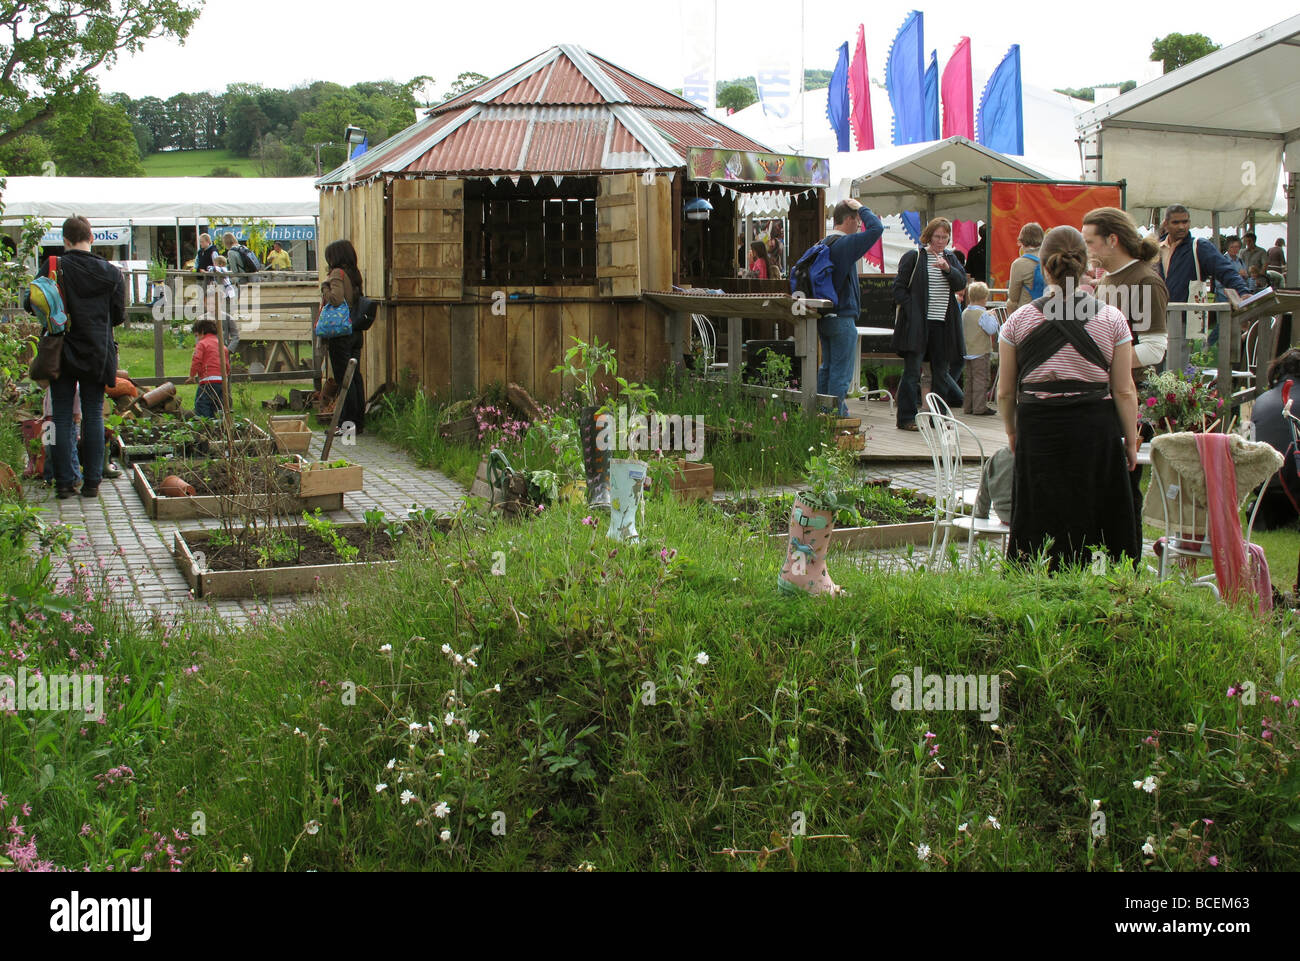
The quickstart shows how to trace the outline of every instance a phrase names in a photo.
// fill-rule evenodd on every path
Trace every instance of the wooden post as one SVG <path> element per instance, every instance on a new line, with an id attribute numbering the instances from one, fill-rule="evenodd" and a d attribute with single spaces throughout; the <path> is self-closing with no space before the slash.
<path id="1" fill-rule="evenodd" d="M 811 312 L 796 318 L 796 344 L 802 343 L 802 365 L 800 386 L 805 413 L 811 416 L 816 412 L 817 402 L 817 378 L 818 358 L 817 313 Z"/>
<path id="2" fill-rule="evenodd" d="M 153 318 L 154 334 L 154 371 L 155 377 L 164 377 L 164 344 L 163 319 L 155 314 Z"/>
<path id="3" fill-rule="evenodd" d="M 673 364 L 680 369 L 684 366 L 684 344 L 683 333 L 687 323 L 687 315 L 679 311 L 673 311 L 668 316 L 668 340 L 671 345 L 671 359 Z"/>
<path id="4" fill-rule="evenodd" d="M 358 365 L 358 360 L 354 357 L 349 360 L 335 403 L 334 413 L 326 435 L 325 441 L 320 459 L 323 463 L 328 460 L 328 456 L 332 445 L 343 405 L 355 371 Z"/>
<path id="5" fill-rule="evenodd" d="M 740 367 L 740 358 L 742 350 L 742 320 L 737 317 L 728 317 L 727 322 L 728 350 L 728 376 L 733 380 L 738 380 L 741 374 Z"/>

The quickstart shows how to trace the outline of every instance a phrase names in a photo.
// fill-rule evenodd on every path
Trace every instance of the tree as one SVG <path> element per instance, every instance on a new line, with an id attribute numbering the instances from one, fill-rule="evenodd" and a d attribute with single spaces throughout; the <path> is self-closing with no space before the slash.
<path id="1" fill-rule="evenodd" d="M 1205 35 L 1198 33 L 1191 34 L 1171 33 L 1152 42 L 1151 61 L 1163 62 L 1163 67 L 1165 74 L 1220 49 L 1220 45 L 1216 44 Z"/>
<path id="2" fill-rule="evenodd" d="M 49 143 L 43 138 L 34 134 L 23 134 L 0 147 L 0 173 L 16 176 L 39 176 L 47 174 L 49 170 L 46 165 L 51 159 L 51 149 Z"/>
<path id="3" fill-rule="evenodd" d="M 443 101 L 450 100 L 470 90 L 488 80 L 487 76 L 474 72 L 462 72 L 457 77 L 455 81 L 443 96 Z"/>
<path id="4" fill-rule="evenodd" d="M 135 101 L 136 113 L 136 122 L 149 131 L 151 151 L 157 151 L 175 146 L 176 137 L 166 104 L 159 98 L 150 96 Z"/>
<path id="5" fill-rule="evenodd" d="M 182 0 L 91 0 L 82 4 L 63 0 L 33 0 L 0 4 L 0 109 L 0 147 L 54 117 L 56 110 L 77 109 L 90 113 L 99 99 L 95 71 L 114 64 L 122 52 L 135 53 L 150 39 L 171 36 L 181 39 L 187 36 L 198 16 L 203 0 L 187 3 Z"/>
<path id="6" fill-rule="evenodd" d="M 1054 91 L 1078 100 L 1095 101 L 1095 86 L 1080 88 L 1058 88 Z M 1137 86 L 1137 82 L 1129 79 L 1118 86 L 1121 94 L 1126 93 Z M 1114 86 L 1104 84 L 1100 86 Z"/>
<path id="7" fill-rule="evenodd" d="M 299 146 L 286 143 L 276 136 L 269 134 L 263 137 L 256 152 L 259 163 L 261 177 L 293 177 L 306 175 L 313 172 L 313 163 Z"/>
<path id="8" fill-rule="evenodd" d="M 734 83 L 722 88 L 717 95 L 717 104 L 719 108 L 728 109 L 734 111 L 739 111 L 755 103 L 757 99 L 756 94 L 745 85 Z"/>
<path id="9" fill-rule="evenodd" d="M 250 156 L 263 135 L 267 132 L 271 125 L 269 120 L 253 98 L 245 94 L 228 96 L 226 107 L 226 131 L 224 139 L 226 148 L 242 156 Z"/>
<path id="10" fill-rule="evenodd" d="M 128 117 L 122 108 L 97 99 L 88 116 L 80 112 L 59 113 L 47 124 L 53 157 L 61 176 L 129 177 L 145 175 L 138 148 Z"/>

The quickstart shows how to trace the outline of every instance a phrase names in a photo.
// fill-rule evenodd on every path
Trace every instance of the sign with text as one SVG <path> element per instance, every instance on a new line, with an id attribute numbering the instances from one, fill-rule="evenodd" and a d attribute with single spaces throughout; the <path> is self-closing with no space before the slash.
<path id="1" fill-rule="evenodd" d="M 120 245 L 125 246 L 130 243 L 131 230 L 130 226 L 121 226 L 99 227 L 92 227 L 94 237 L 93 246 L 107 246 Z M 52 228 L 43 235 L 40 242 L 40 246 L 64 246 L 64 240 L 62 228 Z"/>
<path id="2" fill-rule="evenodd" d="M 316 241 L 316 227 L 312 225 L 284 225 L 270 227 L 264 235 L 267 242 L 308 241 Z M 247 228 L 234 225 L 222 225 L 211 227 L 210 232 L 214 239 L 218 239 L 227 232 L 233 233 L 239 242 L 246 242 L 248 234 Z"/>
<path id="3" fill-rule="evenodd" d="M 688 148 L 687 179 L 742 183 L 773 183 L 797 186 L 829 186 L 829 165 L 827 159 L 788 154 L 775 154 L 712 148 Z"/>

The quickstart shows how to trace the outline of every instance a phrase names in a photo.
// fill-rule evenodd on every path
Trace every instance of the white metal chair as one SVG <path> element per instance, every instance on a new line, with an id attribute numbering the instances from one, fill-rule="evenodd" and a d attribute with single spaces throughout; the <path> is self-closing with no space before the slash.
<path id="1" fill-rule="evenodd" d="M 930 451 L 935 471 L 935 516 L 929 552 L 929 563 L 941 562 L 946 552 L 949 532 L 954 529 L 967 532 L 967 562 L 973 561 L 975 536 L 994 535 L 1007 537 L 1010 527 L 994 519 L 977 519 L 960 513 L 965 479 L 965 467 L 961 447 L 963 434 L 967 434 L 979 452 L 979 470 L 982 475 L 984 464 L 984 453 L 978 437 L 969 426 L 953 418 L 930 412 L 924 412 L 917 415 L 918 427 Z"/>
<path id="2" fill-rule="evenodd" d="M 1242 362 L 1243 370 L 1233 369 L 1232 376 L 1234 383 L 1241 382 L 1241 387 L 1252 387 L 1255 382 L 1255 372 L 1261 333 L 1260 326 L 1261 320 L 1256 320 L 1247 329 L 1244 339 Z M 1210 384 L 1217 380 L 1218 368 L 1206 368 L 1200 373 L 1204 382 Z M 1277 318 L 1269 318 L 1270 328 L 1277 323 Z"/>
<path id="3" fill-rule="evenodd" d="M 957 420 L 946 401 L 938 394 L 932 391 L 925 396 L 925 406 L 933 414 L 950 419 L 959 423 L 975 438 L 973 431 L 966 425 Z M 960 513 L 974 507 L 978 493 L 978 486 L 971 488 L 963 488 L 958 491 L 958 498 L 957 507 Z M 982 447 L 976 437 L 976 442 L 981 452 L 981 470 L 982 468 L 983 454 Z"/>
<path id="4" fill-rule="evenodd" d="M 891 413 L 896 412 L 896 399 L 893 393 L 882 388 L 864 391 L 857 395 L 857 399 L 866 401 L 876 396 L 882 396 L 888 399 Z"/>
<path id="5" fill-rule="evenodd" d="M 1152 478 L 1143 509 L 1144 521 L 1164 526 L 1164 546 L 1160 552 L 1158 577 L 1163 580 L 1170 570 L 1170 558 L 1176 557 L 1197 560 L 1212 558 L 1212 547 L 1208 527 L 1208 504 L 1206 482 L 1194 433 L 1158 435 L 1151 443 Z M 1282 456 L 1268 444 L 1247 441 L 1236 435 L 1229 435 L 1238 497 L 1236 508 L 1239 514 L 1243 503 L 1273 476 L 1282 464 Z M 1249 546 L 1260 498 L 1256 497 L 1243 535 L 1244 545 Z M 1219 596 L 1215 573 L 1194 579 L 1194 585 L 1207 587 Z"/>

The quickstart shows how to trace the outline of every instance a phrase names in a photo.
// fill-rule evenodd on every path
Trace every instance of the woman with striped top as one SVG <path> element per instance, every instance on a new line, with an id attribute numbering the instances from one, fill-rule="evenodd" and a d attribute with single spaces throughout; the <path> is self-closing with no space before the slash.
<path id="1" fill-rule="evenodd" d="M 1140 549 L 1128 474 L 1137 464 L 1137 397 L 1132 377 L 1132 336 L 1122 312 L 1077 289 L 1089 260 L 1082 233 L 1065 225 L 1048 232 L 1040 251 L 1048 292 L 1014 312 L 1001 328 L 999 401 L 1015 463 L 1009 557 L 1022 561 L 1046 550 L 1054 571 L 1064 564 L 1089 563 L 1093 547 L 1102 547 L 1114 561 L 1126 556 L 1136 560 Z"/>

